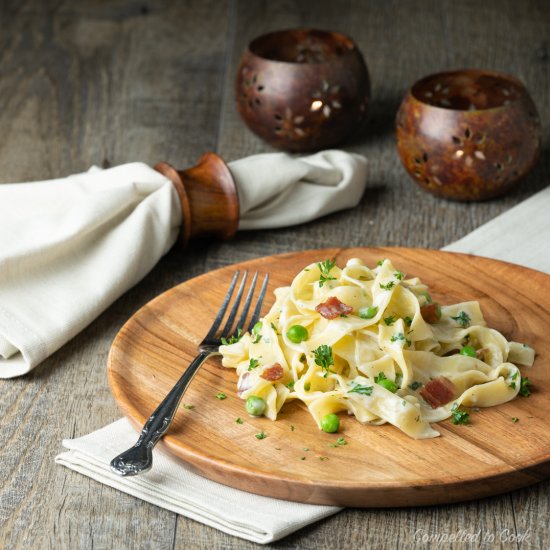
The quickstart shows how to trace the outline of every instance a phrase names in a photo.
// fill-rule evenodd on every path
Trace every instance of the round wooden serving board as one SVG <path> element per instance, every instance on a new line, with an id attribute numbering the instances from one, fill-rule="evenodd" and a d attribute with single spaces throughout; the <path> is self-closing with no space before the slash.
<path id="1" fill-rule="evenodd" d="M 443 304 L 478 299 L 488 324 L 502 332 L 509 339 L 528 343 L 538 352 L 534 367 L 521 370 L 535 384 L 532 396 L 471 413 L 471 426 L 455 426 L 448 420 L 435 425 L 442 437 L 415 441 L 391 425 L 365 426 L 343 413 L 338 435 L 320 432 L 304 405 L 295 402 L 285 405 L 277 421 L 248 417 L 236 392 L 236 371 L 222 368 L 219 357 L 205 363 L 190 386 L 170 430 L 161 444 L 202 476 L 239 489 L 263 495 L 302 502 L 349 506 L 382 507 L 436 504 L 474 499 L 513 490 L 539 481 L 550 475 L 550 368 L 550 277 L 540 272 L 497 261 L 472 256 L 429 250 L 397 248 L 357 248 L 316 250 L 262 258 L 210 272 L 173 288 L 144 306 L 123 327 L 113 343 L 108 364 L 110 386 L 118 404 L 137 429 L 142 425 L 196 354 L 197 347 L 217 312 L 235 269 L 270 273 L 270 286 L 263 313 L 273 304 L 273 288 L 288 285 L 300 269 L 313 262 L 335 257 L 340 267 L 351 257 L 360 257 L 370 265 L 387 256 L 407 276 L 419 276 L 431 289 L 433 298 Z M 348 444 L 330 446 L 343 436 Z M 228 395 L 224 401 L 215 397 L 220 391 Z M 264 430 L 266 439 L 254 437 Z M 183 408 L 183 404 L 194 405 L 194 409 Z"/>

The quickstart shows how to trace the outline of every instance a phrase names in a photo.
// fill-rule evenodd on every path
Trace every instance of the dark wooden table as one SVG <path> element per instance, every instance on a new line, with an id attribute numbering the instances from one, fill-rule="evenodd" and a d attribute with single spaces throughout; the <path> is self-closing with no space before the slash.
<path id="1" fill-rule="evenodd" d="M 549 148 L 550 108 L 550 4 L 546 1 L 438 1 L 217 1 L 213 0 L 138 2 L 126 0 L 95 2 L 3 0 L 0 4 L 0 182 L 46 179 L 85 170 L 92 164 L 118 164 L 138 160 L 154 163 L 163 159 L 182 168 L 189 166 L 206 150 L 218 151 L 227 161 L 271 149 L 248 131 L 239 118 L 234 105 L 233 82 L 240 53 L 251 38 L 270 30 L 300 26 L 337 29 L 353 37 L 366 57 L 374 86 L 370 123 L 364 137 L 341 147 L 367 155 L 370 165 L 369 183 L 361 204 L 353 210 L 335 214 L 303 226 L 273 231 L 241 232 L 233 241 L 192 244 L 185 252 L 173 249 L 141 283 L 122 297 L 84 331 L 26 377 L 0 382 L 0 548 L 249 548 L 255 546 L 102 485 L 53 463 L 63 438 L 84 435 L 120 417 L 106 381 L 106 358 L 111 342 L 122 324 L 142 305 L 171 286 L 214 268 L 263 255 L 316 247 L 396 245 L 437 248 L 456 240 L 550 183 Z M 489 68 L 513 73 L 525 83 L 538 107 L 544 126 L 543 155 L 537 166 L 516 191 L 500 199 L 476 204 L 462 204 L 436 199 L 415 187 L 398 161 L 394 140 L 394 114 L 408 86 L 424 74 L 462 66 Z M 550 483 L 546 481 L 530 488 L 489 499 L 458 505 L 410 509 L 348 510 L 290 536 L 272 546 L 279 548 L 417 548 L 424 534 L 445 537 L 462 532 L 492 534 L 495 542 L 486 547 L 549 548 Z M 510 542 L 516 535 L 524 535 L 524 542 Z"/>

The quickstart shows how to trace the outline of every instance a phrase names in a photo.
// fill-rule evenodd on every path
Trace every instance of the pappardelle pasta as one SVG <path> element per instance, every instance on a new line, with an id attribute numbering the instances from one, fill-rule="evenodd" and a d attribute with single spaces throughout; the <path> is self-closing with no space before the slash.
<path id="1" fill-rule="evenodd" d="M 370 269 L 359 259 L 350 259 L 342 270 L 330 259 L 309 265 L 296 276 L 289 287 L 275 289 L 276 300 L 270 311 L 252 330 L 220 348 L 223 366 L 236 368 L 238 376 L 238 395 L 247 402 L 247 412 L 275 420 L 285 402 L 298 399 L 305 403 L 320 429 L 330 432 L 338 430 L 338 413 L 345 410 L 361 423 L 375 425 L 390 423 L 414 439 L 437 437 L 439 433 L 430 424 L 453 416 L 459 418 L 460 407 L 486 407 L 500 404 L 515 398 L 522 386 L 522 376 L 516 364 L 532 366 L 535 353 L 528 345 L 509 341 L 499 332 L 487 326 L 478 303 L 474 301 L 442 306 L 433 302 L 427 287 L 417 278 L 408 278 L 387 259 Z"/>

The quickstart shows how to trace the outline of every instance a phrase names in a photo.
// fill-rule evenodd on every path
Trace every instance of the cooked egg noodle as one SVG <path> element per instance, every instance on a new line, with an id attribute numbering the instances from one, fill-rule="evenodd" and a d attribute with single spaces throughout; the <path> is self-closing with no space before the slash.
<path id="1" fill-rule="evenodd" d="M 478 303 L 473 301 L 444 306 L 437 322 L 430 324 L 423 319 L 421 308 L 431 303 L 429 289 L 417 278 L 407 279 L 387 258 L 372 270 L 359 259 L 351 259 L 342 270 L 334 265 L 327 275 L 316 262 L 299 272 L 289 287 L 276 288 L 274 305 L 261 322 L 261 329 L 254 335 L 244 334 L 238 342 L 220 347 L 223 366 L 237 368 L 239 395 L 243 400 L 252 395 L 263 398 L 266 404 L 265 415 L 274 421 L 285 402 L 296 399 L 304 403 L 319 426 L 327 414 L 345 411 L 364 424 L 376 425 L 390 423 L 414 439 L 435 437 L 440 434 L 429 424 L 450 417 L 453 408 L 459 405 L 481 407 L 494 406 L 513 399 L 520 389 L 521 374 L 515 363 L 532 366 L 535 350 L 523 344 L 508 341 L 498 331 L 487 327 Z M 433 408 L 422 396 L 422 389 L 432 380 L 443 376 L 453 383 L 454 393 L 452 401 Z M 315 309 L 332 296 L 353 309 L 351 313 L 327 319 Z M 308 338 L 296 344 L 286 335 L 295 324 L 307 328 Z M 282 378 L 271 381 L 263 377 L 265 370 L 276 363 L 284 369 Z M 321 346 L 329 346 L 332 360 L 316 360 Z M 478 350 L 476 358 L 458 353 L 466 344 Z M 376 382 L 383 377 L 397 385 L 395 393 Z M 371 318 L 361 314 L 369 306 L 374 313 Z"/>

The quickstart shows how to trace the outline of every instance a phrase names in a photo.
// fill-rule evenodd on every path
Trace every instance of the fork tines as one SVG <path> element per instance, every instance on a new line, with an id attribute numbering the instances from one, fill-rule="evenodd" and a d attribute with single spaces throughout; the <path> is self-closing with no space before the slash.
<path id="1" fill-rule="evenodd" d="M 266 292 L 269 275 L 265 275 L 251 316 L 247 326 L 246 323 L 253 301 L 258 278 L 258 272 L 254 273 L 244 304 L 243 304 L 237 321 L 236 321 L 244 294 L 249 273 L 245 271 L 242 276 L 237 292 L 221 333 L 218 336 L 225 339 L 237 334 L 240 329 L 242 332 L 251 331 L 259 319 L 262 305 Z M 223 303 L 213 324 L 205 340 L 215 337 L 231 302 L 241 272 L 237 271 L 233 277 L 230 286 Z"/>

